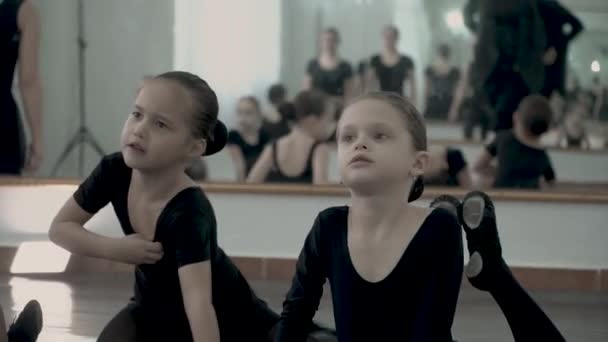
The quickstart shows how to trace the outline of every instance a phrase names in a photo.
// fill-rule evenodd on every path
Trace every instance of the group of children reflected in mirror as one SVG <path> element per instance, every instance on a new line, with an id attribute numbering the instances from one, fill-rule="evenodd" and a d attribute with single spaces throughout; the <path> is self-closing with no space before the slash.
<path id="1" fill-rule="evenodd" d="M 238 180 L 253 183 L 283 183 L 328 184 L 330 154 L 336 150 L 335 131 L 339 109 L 331 97 L 315 89 L 301 91 L 292 99 L 288 99 L 284 86 L 274 85 L 269 90 L 268 95 L 271 105 L 267 115 L 256 97 L 247 96 L 238 100 L 236 107 L 236 126 L 229 131 L 227 148 Z M 493 187 L 539 189 L 555 183 L 556 175 L 545 147 L 541 144 L 541 138 L 548 130 L 552 121 L 552 109 L 548 101 L 540 95 L 530 95 L 523 100 L 513 116 L 514 125 L 512 129 L 500 131 L 487 143 L 477 160 L 467 161 L 464 153 L 456 147 L 432 144 L 429 148 L 429 162 L 425 171 L 424 181 L 426 185 L 455 186 L 471 189 Z M 275 97 L 278 89 L 285 96 L 277 101 Z M 576 121 L 570 124 L 576 128 Z"/>

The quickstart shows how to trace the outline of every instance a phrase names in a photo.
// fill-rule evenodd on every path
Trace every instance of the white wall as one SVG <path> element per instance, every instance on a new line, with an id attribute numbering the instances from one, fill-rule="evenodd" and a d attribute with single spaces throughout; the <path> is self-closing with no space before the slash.
<path id="1" fill-rule="evenodd" d="M 114 0 L 84 0 L 85 39 L 88 43 L 86 54 L 86 110 L 88 117 L 88 126 L 107 153 L 118 148 L 120 130 L 131 105 L 137 83 L 144 75 L 157 73 L 171 69 L 173 56 L 173 2 L 164 0 L 132 0 L 128 1 Z M 77 41 L 78 33 L 77 0 L 58 0 L 46 1 L 38 0 L 38 4 L 42 25 L 40 60 L 43 85 L 44 149 L 44 162 L 39 174 L 48 175 L 68 140 L 77 131 L 79 123 L 79 95 L 78 50 Z M 77 176 L 77 153 L 76 149 L 60 170 L 60 176 Z M 99 159 L 91 150 L 87 148 L 85 173 L 90 172 Z"/>
<path id="2" fill-rule="evenodd" d="M 304 75 L 308 61 L 317 54 L 318 39 L 318 35 L 322 29 L 321 18 L 321 10 L 319 4 L 319 0 L 304 1 L 300 0 L 282 0 L 281 21 L 281 37 L 282 49 L 280 75 L 281 82 L 288 88 L 290 98 L 294 96 L 302 89 Z"/>
<path id="3" fill-rule="evenodd" d="M 496 206 L 499 219 L 500 235 L 506 260 L 513 266 L 558 267 L 584 269 L 608 268 L 608 226 L 608 204 L 591 204 L 497 201 Z M 296 258 L 317 213 L 326 207 L 348 203 L 346 197 L 337 196 L 259 195 L 240 193 L 208 193 L 217 217 L 219 242 L 229 254 L 237 256 L 276 257 Z M 23 241 L 45 240 L 50 221 L 62 204 L 74 191 L 75 186 L 4 186 L 0 187 L 0 245 L 17 245 Z M 120 237 L 120 229 L 111 207 L 107 207 L 86 226 L 99 233 Z M 31 215 L 31 208 L 36 208 L 36 215 Z M 419 205 L 428 205 L 424 200 Z"/>
<path id="4" fill-rule="evenodd" d="M 239 97 L 246 95 L 256 95 L 261 99 L 265 97 L 268 86 L 279 81 L 281 41 L 280 28 L 281 0 L 252 1 L 244 0 L 227 0 L 221 1 L 207 0 L 205 1 L 175 1 L 175 67 L 196 73 L 207 80 L 218 95 L 220 103 L 220 116 L 229 125 L 234 123 L 234 108 Z"/>

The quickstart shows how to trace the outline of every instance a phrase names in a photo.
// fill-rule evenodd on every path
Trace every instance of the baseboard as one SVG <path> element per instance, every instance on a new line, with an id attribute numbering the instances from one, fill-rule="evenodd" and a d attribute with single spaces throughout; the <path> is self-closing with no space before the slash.
<path id="1" fill-rule="evenodd" d="M 526 289 L 535 290 L 558 290 L 596 292 L 608 292 L 608 269 L 577 269 L 530 267 L 511 267 L 514 275 Z M 234 262 L 248 280 L 290 281 L 294 273 L 296 260 L 287 258 L 237 257 L 231 257 Z M 100 259 L 71 255 L 64 273 L 69 274 L 132 272 L 133 266 Z M 13 259 L 17 251 L 17 247 L 7 246 L 0 246 L 0 273 L 9 273 Z M 463 281 L 463 286 L 470 286 L 467 281 Z"/>

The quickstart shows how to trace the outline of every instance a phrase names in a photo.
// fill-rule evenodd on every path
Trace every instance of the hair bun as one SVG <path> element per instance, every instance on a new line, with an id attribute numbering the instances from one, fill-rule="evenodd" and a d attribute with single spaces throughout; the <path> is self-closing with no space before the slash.
<path id="1" fill-rule="evenodd" d="M 292 103 L 288 102 L 285 102 L 278 107 L 278 111 L 280 114 L 283 120 L 290 122 L 291 122 L 295 121 L 296 117 L 296 111 L 295 107 Z"/>
<path id="2" fill-rule="evenodd" d="M 418 176 L 413 184 L 408 198 L 408 202 L 412 202 L 420 198 L 424 191 L 424 183 L 423 176 Z"/>
<path id="3" fill-rule="evenodd" d="M 225 146 L 227 142 L 228 134 L 227 128 L 223 122 L 219 120 L 217 120 L 213 133 L 213 137 L 207 141 L 207 146 L 205 151 L 202 155 L 207 156 L 212 155 L 222 150 Z"/>

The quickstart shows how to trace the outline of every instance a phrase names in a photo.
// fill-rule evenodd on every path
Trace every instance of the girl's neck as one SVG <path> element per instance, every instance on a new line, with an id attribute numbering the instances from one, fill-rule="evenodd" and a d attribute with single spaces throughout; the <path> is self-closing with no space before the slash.
<path id="1" fill-rule="evenodd" d="M 396 46 L 384 46 L 382 52 L 383 55 L 393 57 L 399 54 L 397 49 Z"/>
<path id="2" fill-rule="evenodd" d="M 363 233 L 382 234 L 400 225 L 398 224 L 407 212 L 406 194 L 397 187 L 391 186 L 380 192 L 367 194 L 362 194 L 352 193 L 351 199 L 350 216 L 353 230 Z"/>
<path id="3" fill-rule="evenodd" d="M 238 130 L 241 134 L 241 135 L 249 137 L 256 137 L 259 131 L 257 129 L 253 128 L 247 128 L 239 126 L 238 129 Z"/>
<path id="4" fill-rule="evenodd" d="M 277 108 L 279 106 L 271 105 L 268 110 L 264 112 L 264 118 L 269 122 L 273 123 L 277 123 L 281 121 L 281 115 Z"/>
<path id="5" fill-rule="evenodd" d="M 298 140 L 302 140 L 306 141 L 311 140 L 315 140 L 311 133 L 306 128 L 296 124 L 297 125 L 294 125 L 291 131 L 288 135 L 291 139 Z"/>
<path id="6" fill-rule="evenodd" d="M 444 71 L 449 70 L 450 66 L 448 62 L 444 59 L 440 58 L 436 58 L 433 63 L 433 68 L 438 71 Z"/>
<path id="7" fill-rule="evenodd" d="M 194 184 L 185 173 L 183 166 L 175 166 L 175 167 L 159 170 L 139 170 L 133 169 L 132 173 L 131 184 L 134 188 L 138 189 L 138 192 L 149 201 L 161 200 L 165 199 L 176 191 L 176 189 Z"/>
<path id="8" fill-rule="evenodd" d="M 338 55 L 337 51 L 333 50 L 322 50 L 320 54 L 320 59 L 334 61 L 338 59 Z"/>

